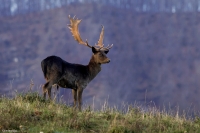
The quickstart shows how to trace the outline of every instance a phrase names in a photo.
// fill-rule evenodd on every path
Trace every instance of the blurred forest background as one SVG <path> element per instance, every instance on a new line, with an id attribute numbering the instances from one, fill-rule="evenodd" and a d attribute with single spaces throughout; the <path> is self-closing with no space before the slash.
<path id="1" fill-rule="evenodd" d="M 92 54 L 91 49 L 80 45 L 74 40 L 66 25 L 69 24 L 68 15 L 74 15 L 83 20 L 79 27 L 81 35 L 84 40 L 88 39 L 90 45 L 94 45 L 98 40 L 101 29 L 101 25 L 105 25 L 105 37 L 104 41 L 105 45 L 115 44 L 108 54 L 111 62 L 102 66 L 102 70 L 99 74 L 87 87 L 83 93 L 83 98 L 84 104 L 91 104 L 94 102 L 97 109 L 107 100 L 109 104 L 118 106 L 123 103 L 134 104 L 135 102 L 142 105 L 153 102 L 157 108 L 169 108 L 173 109 L 179 107 L 180 109 L 189 110 L 193 108 L 200 111 L 200 17 L 200 0 L 0 0 L 0 95 L 13 96 L 15 91 L 19 92 L 28 91 L 31 80 L 35 83 L 33 90 L 41 92 L 41 84 L 45 83 L 40 63 L 45 57 L 52 55 L 56 55 L 71 63 L 87 64 Z M 60 94 L 69 104 L 72 100 L 70 89 L 61 89 Z"/>

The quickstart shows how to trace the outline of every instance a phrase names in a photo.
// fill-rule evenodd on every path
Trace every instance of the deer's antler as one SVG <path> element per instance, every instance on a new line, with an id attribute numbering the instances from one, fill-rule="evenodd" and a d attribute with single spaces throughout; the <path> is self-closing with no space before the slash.
<path id="1" fill-rule="evenodd" d="M 114 44 L 110 45 L 106 46 L 108 47 L 104 47 L 103 41 L 104 37 L 104 27 L 102 24 L 102 28 L 98 42 L 97 46 L 96 44 L 95 47 L 98 51 L 109 51 L 109 49 L 111 49 L 113 45 Z"/>
<path id="2" fill-rule="evenodd" d="M 87 41 L 87 38 L 85 42 L 82 40 L 80 35 L 78 27 L 81 21 L 82 20 L 80 20 L 77 18 L 75 18 L 75 15 L 72 19 L 69 14 L 70 24 L 68 26 L 72 34 L 72 35 L 76 41 L 80 44 L 82 44 L 91 48 L 93 47 L 91 46 L 89 45 Z M 109 49 L 111 49 L 113 45 L 114 44 L 110 45 L 106 46 L 108 47 L 104 47 L 103 41 L 104 35 L 104 26 L 102 26 L 102 28 L 98 42 L 98 44 L 94 46 L 94 48 L 98 51 L 109 51 Z"/>
<path id="3" fill-rule="evenodd" d="M 68 27 L 70 30 L 72 34 L 72 35 L 76 41 L 80 44 L 82 44 L 91 48 L 93 47 L 89 45 L 87 41 L 87 38 L 85 43 L 81 38 L 78 27 L 81 21 L 82 20 L 77 19 L 79 18 L 75 19 L 75 15 L 72 19 L 69 14 L 70 24 L 69 23 Z"/>

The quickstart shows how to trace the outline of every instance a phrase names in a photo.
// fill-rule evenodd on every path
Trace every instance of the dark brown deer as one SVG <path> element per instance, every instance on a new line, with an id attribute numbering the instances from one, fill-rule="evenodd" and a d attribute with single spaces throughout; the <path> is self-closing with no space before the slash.
<path id="1" fill-rule="evenodd" d="M 81 110 L 82 100 L 82 93 L 90 81 L 94 79 L 97 74 L 101 71 L 101 64 L 109 63 L 111 61 L 110 60 L 106 55 L 112 47 L 114 45 L 109 45 L 105 48 L 103 44 L 104 31 L 104 27 L 102 25 L 102 28 L 98 42 L 98 44 L 93 46 L 90 46 L 86 39 L 86 42 L 82 41 L 82 40 L 79 33 L 78 27 L 81 21 L 81 20 L 69 17 L 70 21 L 69 28 L 74 38 L 78 43 L 88 47 L 92 49 L 93 54 L 90 60 L 88 65 L 75 64 L 69 63 L 65 61 L 59 57 L 55 56 L 50 56 L 45 59 L 41 62 L 42 71 L 43 71 L 46 82 L 43 86 L 43 92 L 44 98 L 46 98 L 46 94 L 47 92 L 50 100 L 51 98 L 51 89 L 54 84 L 63 88 L 68 88 L 72 89 L 72 91 L 74 102 L 74 107 L 76 107 L 77 101 L 78 98 L 78 106 L 79 110 Z"/>

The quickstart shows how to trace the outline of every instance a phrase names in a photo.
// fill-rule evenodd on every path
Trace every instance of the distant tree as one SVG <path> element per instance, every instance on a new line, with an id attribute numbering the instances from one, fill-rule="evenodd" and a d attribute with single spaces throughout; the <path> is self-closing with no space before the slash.
<path id="1" fill-rule="evenodd" d="M 60 2 L 62 6 L 67 4 L 67 0 L 60 0 Z"/>
<path id="2" fill-rule="evenodd" d="M 193 6 L 193 11 L 198 11 L 198 1 L 200 0 L 192 0 L 191 2 Z"/>
<path id="3" fill-rule="evenodd" d="M 4 5 L 3 0 L 0 0 L 0 12 L 1 12 L 0 16 L 3 15 L 4 7 Z"/>
<path id="4" fill-rule="evenodd" d="M 27 1 L 23 0 L 17 0 L 16 3 L 18 7 L 17 10 L 17 14 L 23 14 L 27 12 L 28 8 Z"/>
<path id="5" fill-rule="evenodd" d="M 55 0 L 54 5 L 55 3 L 55 7 L 61 7 L 62 6 L 61 1 L 62 0 Z"/>
<path id="6" fill-rule="evenodd" d="M 81 3 L 79 2 L 91 3 L 104 4 L 122 8 L 126 9 L 130 9 L 134 11 L 141 12 L 174 12 L 196 12 L 200 11 L 200 0 L 0 0 L 0 15 L 1 15 L 22 14 L 28 12 L 33 12 L 37 11 L 46 10 L 66 5 L 73 3 Z"/>
<path id="7" fill-rule="evenodd" d="M 40 11 L 41 9 L 41 1 L 39 0 L 27 0 L 27 3 L 29 12 L 31 12 Z"/>
<path id="8" fill-rule="evenodd" d="M 172 12 L 172 1 L 174 0 L 168 0 L 166 1 L 165 2 L 165 6 L 166 12 Z"/>
<path id="9" fill-rule="evenodd" d="M 11 7 L 11 0 L 1 0 L 1 4 L 0 2 L 1 6 L 1 14 L 4 15 L 10 15 L 11 13 L 11 9 L 10 11 Z"/>
<path id="10" fill-rule="evenodd" d="M 160 11 L 163 11 L 161 12 L 165 11 L 165 0 L 160 0 L 159 7 L 160 7 Z"/>
<path id="11" fill-rule="evenodd" d="M 56 4 L 57 0 L 41 0 L 40 2 L 41 8 L 42 10 L 54 8 L 56 7 Z M 64 4 L 64 0 L 62 1 Z M 61 2 L 60 1 L 60 3 L 61 3 Z"/>

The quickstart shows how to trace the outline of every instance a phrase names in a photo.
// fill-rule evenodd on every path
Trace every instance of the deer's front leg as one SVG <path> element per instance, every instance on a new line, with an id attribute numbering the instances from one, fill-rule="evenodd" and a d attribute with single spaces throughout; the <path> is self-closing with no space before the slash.
<path id="1" fill-rule="evenodd" d="M 76 109 L 77 97 L 77 89 L 72 89 L 73 99 L 74 101 L 73 105 Z"/>
<path id="2" fill-rule="evenodd" d="M 81 111 L 82 101 L 82 95 L 83 89 L 82 88 L 78 88 L 77 92 L 78 100 L 78 105 L 79 111 Z"/>

